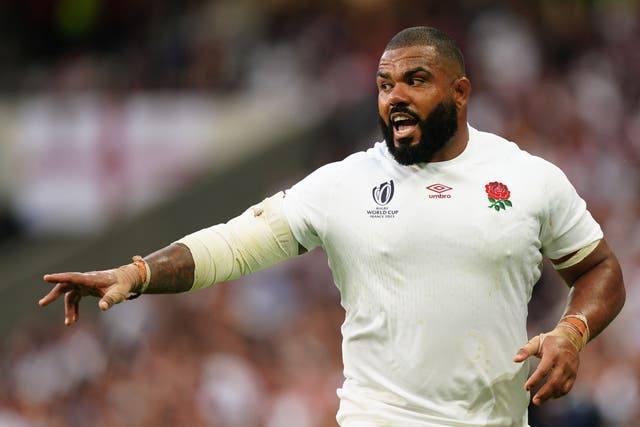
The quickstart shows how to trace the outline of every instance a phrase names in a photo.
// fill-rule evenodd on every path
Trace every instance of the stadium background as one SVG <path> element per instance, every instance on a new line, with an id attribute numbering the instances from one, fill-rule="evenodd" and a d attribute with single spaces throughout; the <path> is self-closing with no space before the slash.
<path id="1" fill-rule="evenodd" d="M 181 296 L 147 296 L 99 314 L 94 300 L 82 303 L 80 324 L 64 328 L 61 302 L 40 310 L 35 303 L 49 288 L 40 280 L 44 272 L 106 268 L 128 262 L 130 255 L 148 253 L 195 229 L 225 220 L 263 197 L 288 186 L 318 166 L 369 146 L 378 136 L 373 72 L 387 39 L 404 26 L 428 24 L 449 32 L 463 46 L 473 87 L 470 123 L 501 134 L 561 166 L 581 193 L 620 257 L 628 290 L 627 306 L 608 331 L 585 349 L 578 380 L 570 395 L 531 411 L 531 427 L 640 427 L 640 226 L 640 203 L 639 2 L 630 0 L 525 1 L 249 0 L 204 1 L 46 0 L 8 0 L 0 3 L 0 400 L 0 426 L 110 426 L 322 427 L 335 425 L 336 388 L 341 382 L 339 326 L 343 317 L 323 254 L 318 250 L 235 283 Z M 530 310 L 531 334 L 552 327 L 562 309 L 567 288 L 547 272 L 536 288 Z"/>

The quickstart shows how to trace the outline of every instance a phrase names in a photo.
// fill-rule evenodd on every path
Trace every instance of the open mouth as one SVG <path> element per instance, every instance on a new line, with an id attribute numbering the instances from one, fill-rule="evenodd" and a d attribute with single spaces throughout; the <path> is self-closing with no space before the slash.
<path id="1" fill-rule="evenodd" d="M 416 129 L 418 124 L 418 120 L 414 117 L 408 114 L 404 113 L 395 113 L 391 115 L 390 120 L 394 130 L 394 134 L 397 140 L 405 139 L 409 137 L 413 134 Z"/>

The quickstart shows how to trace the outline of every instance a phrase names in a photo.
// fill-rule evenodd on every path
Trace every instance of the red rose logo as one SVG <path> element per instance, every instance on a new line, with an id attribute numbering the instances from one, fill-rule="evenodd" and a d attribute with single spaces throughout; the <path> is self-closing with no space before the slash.
<path id="1" fill-rule="evenodd" d="M 506 207 L 511 207 L 512 203 L 508 200 L 510 196 L 510 192 L 508 188 L 505 184 L 498 182 L 494 181 L 489 183 L 485 185 L 485 190 L 488 196 L 488 199 L 491 204 L 488 207 L 496 210 L 497 211 L 506 209 Z"/>
<path id="2" fill-rule="evenodd" d="M 497 200 L 505 200 L 509 199 L 510 195 L 510 191 L 509 191 L 507 186 L 499 182 L 491 182 L 485 185 L 485 189 L 489 197 Z"/>

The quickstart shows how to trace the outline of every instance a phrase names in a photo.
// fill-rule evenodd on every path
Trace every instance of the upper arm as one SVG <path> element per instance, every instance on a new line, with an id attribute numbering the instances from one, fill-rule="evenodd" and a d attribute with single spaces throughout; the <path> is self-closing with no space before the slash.
<path id="1" fill-rule="evenodd" d="M 569 267 L 557 270 L 560 275 L 569 286 L 573 286 L 576 281 L 582 276 L 595 269 L 603 269 L 615 280 L 619 280 L 622 284 L 622 274 L 620 265 L 615 254 L 608 244 L 603 238 L 593 251 L 581 261 L 576 264 Z M 577 251 L 559 259 L 550 260 L 555 264 L 559 264 L 574 256 Z"/>
<path id="2" fill-rule="evenodd" d="M 341 162 L 326 164 L 310 174 L 286 191 L 283 206 L 283 211 L 293 235 L 299 244 L 299 255 L 324 244 L 323 239 L 326 231 L 327 217 L 327 205 L 333 203 L 333 193 L 344 170 L 341 166 Z"/>
<path id="3" fill-rule="evenodd" d="M 602 239 L 603 235 L 602 229 L 589 212 L 585 200 L 581 198 L 564 173 L 556 166 L 548 162 L 541 160 L 539 167 L 541 179 L 541 187 L 544 191 L 540 202 L 543 207 L 541 214 L 540 240 L 542 244 L 542 254 L 551 259 L 568 259 L 579 250 L 595 241 Z"/>
<path id="4" fill-rule="evenodd" d="M 615 317 L 623 307 L 626 297 L 621 268 L 616 256 L 605 240 L 601 240 L 597 247 L 585 258 L 576 264 L 566 268 L 557 270 L 564 280 L 571 288 L 569 292 L 568 301 L 565 313 L 582 313 L 588 320 L 589 335 L 591 339 L 598 335 Z"/>

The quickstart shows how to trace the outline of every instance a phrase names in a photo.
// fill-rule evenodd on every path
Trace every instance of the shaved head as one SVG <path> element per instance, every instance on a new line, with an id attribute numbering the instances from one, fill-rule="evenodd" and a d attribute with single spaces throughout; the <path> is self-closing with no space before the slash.
<path id="1" fill-rule="evenodd" d="M 457 44 L 446 34 L 438 29 L 426 26 L 418 26 L 404 29 L 398 33 L 390 40 L 385 49 L 387 51 L 405 47 L 422 46 L 430 46 L 436 49 L 440 57 L 456 76 L 465 76 L 465 65 L 463 56 Z"/>

